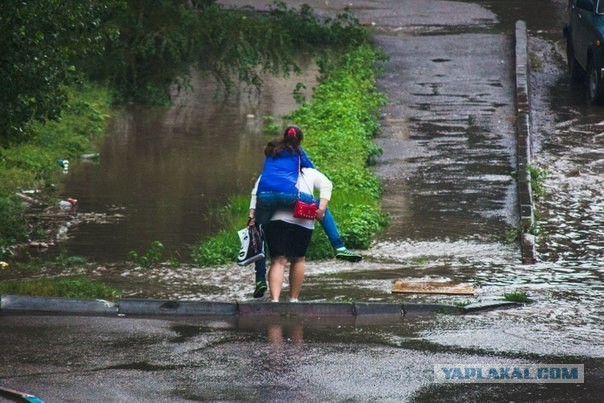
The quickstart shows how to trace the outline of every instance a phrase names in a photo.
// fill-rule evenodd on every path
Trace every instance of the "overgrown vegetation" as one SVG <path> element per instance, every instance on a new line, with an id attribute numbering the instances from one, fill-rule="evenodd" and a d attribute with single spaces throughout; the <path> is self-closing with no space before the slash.
<path id="1" fill-rule="evenodd" d="M 26 241 L 37 229 L 28 227 L 23 199 L 16 194 L 29 190 L 35 191 L 34 198 L 39 202 L 44 202 L 46 197 L 54 191 L 54 185 L 60 178 L 61 168 L 57 163 L 58 159 L 76 160 L 83 154 L 96 150 L 98 140 L 104 131 L 106 121 L 110 114 L 111 97 L 109 91 L 100 87 L 91 85 L 76 85 L 66 90 L 67 98 L 60 121 L 43 122 L 34 122 L 30 124 L 31 137 L 28 141 L 0 148 L 0 259 L 5 259 L 10 256 L 16 243 Z"/>
<path id="2" fill-rule="evenodd" d="M 129 0 L 124 2 L 124 11 L 116 13 L 109 23 L 116 27 L 114 34 L 106 37 L 105 52 L 100 56 L 102 63 L 94 59 L 87 59 L 86 70 L 96 79 L 108 80 L 122 99 L 147 102 L 151 101 L 160 104 L 169 102 L 171 88 L 184 89 L 188 87 L 188 79 L 191 69 L 213 75 L 221 84 L 227 95 L 233 88 L 235 83 L 242 82 L 260 90 L 263 74 L 287 75 L 300 70 L 294 57 L 301 52 L 315 53 L 329 46 L 337 46 L 361 43 L 366 40 L 367 32 L 360 27 L 350 13 L 346 12 L 334 19 L 320 20 L 309 6 L 303 5 L 298 9 L 286 7 L 285 2 L 274 1 L 266 13 L 260 13 L 250 8 L 225 8 L 214 1 L 164 0 Z"/>
<path id="3" fill-rule="evenodd" d="M 29 129 L 33 122 L 42 122 L 59 119 L 68 101 L 68 87 L 76 83 L 82 75 L 76 66 L 78 61 L 103 51 L 103 38 L 107 36 L 111 27 L 105 24 L 122 2 L 118 0 L 109 0 L 100 2 L 93 0 L 64 0 L 60 1 L 34 0 L 3 0 L 0 16 L 0 86 L 0 108 L 2 115 L 0 122 L 0 147 L 28 140 L 34 132 Z"/>
<path id="4" fill-rule="evenodd" d="M 23 208 L 21 202 L 17 196 L 8 193 L 0 194 L 0 221 L 3 225 L 0 225 L 0 259 L 5 259 L 11 255 L 15 244 L 26 240 L 29 232 Z"/>
<path id="5" fill-rule="evenodd" d="M 141 255 L 135 251 L 130 251 L 128 255 L 128 259 L 134 262 L 140 266 L 145 268 L 149 268 L 161 261 L 163 252 L 165 248 L 163 244 L 159 241 L 153 241 L 150 247 L 145 253 Z"/>
<path id="6" fill-rule="evenodd" d="M 518 302 L 523 303 L 527 303 L 531 302 L 526 292 L 520 291 L 515 291 L 508 293 L 504 293 L 504 299 L 507 301 Z"/>
<path id="7" fill-rule="evenodd" d="M 530 184 L 533 201 L 535 202 L 542 198 L 545 194 L 546 190 L 544 186 L 545 179 L 547 178 L 548 173 L 547 169 L 538 167 L 529 163 L 526 167 L 529 174 L 530 180 L 529 184 Z M 518 228 L 511 228 L 507 230 L 505 236 L 507 241 L 514 242 L 520 239 L 523 233 L 528 233 L 534 235 L 538 235 L 540 231 L 540 228 L 538 223 L 540 215 L 538 210 L 535 207 L 532 212 L 533 218 L 531 226 L 527 224 L 525 225 L 521 224 Z M 518 181 L 518 172 L 514 171 L 511 175 Z"/>
<path id="8" fill-rule="evenodd" d="M 548 173 L 546 169 L 538 167 L 534 165 L 529 164 L 527 167 L 530 174 L 530 181 L 531 191 L 535 200 L 540 198 L 545 194 L 544 182 L 547 177 Z"/>
<path id="9" fill-rule="evenodd" d="M 370 45 L 366 44 L 352 49 L 347 53 L 331 60 L 323 59 L 320 64 L 322 75 L 321 83 L 315 90 L 312 103 L 306 104 L 285 118 L 301 126 L 305 133 L 304 146 L 317 168 L 326 174 L 334 183 L 334 192 L 329 206 L 338 224 L 342 236 L 348 247 L 364 249 L 369 246 L 373 236 L 386 224 L 386 218 L 378 206 L 381 188 L 377 178 L 368 168 L 368 162 L 379 150 L 374 147 L 373 138 L 378 132 L 378 109 L 385 101 L 384 97 L 375 90 L 376 64 L 384 57 Z M 221 219 L 223 230 L 195 247 L 192 254 L 193 260 L 197 265 L 208 266 L 234 262 L 239 248 L 236 231 L 245 226 L 249 203 L 249 195 L 234 197 L 225 208 L 215 212 Z M 325 234 L 316 224 L 308 255 L 309 260 L 333 257 L 333 252 Z"/>
<path id="10" fill-rule="evenodd" d="M 80 0 L 51 1 L 45 0 L 5 0 L 0 18 L 0 88 L 0 109 L 3 113 L 0 123 L 0 145 L 6 146 L 29 140 L 31 123 L 59 120 L 68 99 L 67 88 L 86 78 L 110 87 L 119 100 L 163 104 L 170 101 L 170 91 L 188 88 L 189 73 L 193 69 L 216 77 L 228 94 L 236 82 L 242 82 L 258 89 L 262 86 L 262 74 L 288 75 L 300 70 L 294 58 L 301 52 L 315 54 L 330 47 L 360 44 L 367 40 L 368 34 L 350 13 L 345 12 L 333 19 L 319 19 L 310 7 L 288 8 L 284 2 L 275 1 L 264 14 L 249 8 L 227 8 L 212 0 L 108 0 L 104 1 Z"/>

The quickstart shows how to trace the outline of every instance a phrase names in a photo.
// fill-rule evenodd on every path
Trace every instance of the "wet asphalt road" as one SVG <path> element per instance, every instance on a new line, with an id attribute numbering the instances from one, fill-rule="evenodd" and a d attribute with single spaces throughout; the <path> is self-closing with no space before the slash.
<path id="1" fill-rule="evenodd" d="M 34 393 L 49 402 L 79 401 L 136 402 L 165 401 L 371 401 L 597 401 L 604 391 L 603 359 L 590 357 L 589 342 L 593 344 L 591 357 L 603 357 L 601 340 L 588 333 L 585 340 L 565 339 L 563 322 L 556 314 L 573 314 L 553 305 L 550 316 L 557 326 L 543 329 L 542 333 L 514 335 L 505 328 L 515 321 L 530 323 L 531 311 L 514 310 L 469 316 L 455 332 L 446 332 L 457 317 L 441 315 L 362 323 L 353 319 L 237 318 L 172 319 L 32 316 L 0 315 L 0 385 Z M 384 109 L 384 135 L 379 140 L 386 151 L 378 169 L 385 186 L 384 206 L 394 215 L 391 239 L 412 239 L 411 256 L 424 246 L 468 260 L 477 253 L 483 260 L 496 255 L 504 262 L 512 261 L 516 249 L 502 246 L 501 234 L 515 219 L 515 189 L 509 174 L 513 166 L 512 33 L 517 1 L 506 19 L 477 2 L 407 1 L 362 2 L 353 5 L 365 23 L 376 22 L 377 41 L 389 51 L 391 59 L 381 82 L 392 102 Z M 438 385 L 433 383 L 433 364 L 462 362 L 479 364 L 558 363 L 584 363 L 586 368 L 585 385 Z M 371 251 L 386 269 L 388 259 L 398 262 L 405 244 Z M 331 12 L 348 2 L 307 2 Z M 487 245 L 482 251 L 462 241 L 474 237 Z M 495 272 L 486 270 L 467 277 L 484 276 L 487 284 Z M 463 279 L 464 265 L 458 263 L 451 269 Z M 312 292 L 313 279 L 309 277 L 307 298 L 320 298 Z M 376 280 L 368 265 L 367 282 L 374 288 Z M 335 288 L 331 297 L 347 293 Z M 359 289 L 358 277 L 350 291 Z"/>
<path id="2" fill-rule="evenodd" d="M 430 326 L 430 321 L 423 317 L 391 319 L 315 318 L 188 318 L 174 319 L 4 315 L 2 319 L 0 369 L 3 386 L 33 393 L 48 402 L 166 402 L 207 401 L 318 401 L 522 401 L 544 399 L 548 401 L 593 401 L 603 391 L 601 361 L 582 359 L 586 367 L 586 384 L 576 384 L 436 385 L 432 383 L 435 365 L 460 363 L 482 365 L 520 365 L 532 362 L 577 363 L 574 357 L 528 357 L 511 353 L 498 355 L 487 351 L 447 348 L 424 341 L 416 334 L 421 328 Z"/>

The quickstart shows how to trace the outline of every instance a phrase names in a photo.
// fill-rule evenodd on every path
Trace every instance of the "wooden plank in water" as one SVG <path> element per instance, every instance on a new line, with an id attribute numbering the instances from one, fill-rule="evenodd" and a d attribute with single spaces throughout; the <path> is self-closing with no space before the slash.
<path id="1" fill-rule="evenodd" d="M 474 295 L 474 286 L 470 284 L 454 284 L 443 282 L 438 282 L 406 280 L 396 280 L 393 284 L 392 292 L 397 293 L 433 294 L 465 295 Z"/>

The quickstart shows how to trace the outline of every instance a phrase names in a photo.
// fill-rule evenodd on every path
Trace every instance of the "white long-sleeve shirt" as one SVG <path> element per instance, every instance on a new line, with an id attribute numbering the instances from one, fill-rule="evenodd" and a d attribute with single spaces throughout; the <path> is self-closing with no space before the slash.
<path id="1" fill-rule="evenodd" d="M 330 200 L 333 187 L 332 183 L 324 174 L 313 168 L 302 168 L 302 172 L 299 176 L 297 185 L 300 192 L 314 194 L 314 190 L 318 190 L 320 199 Z M 293 217 L 293 208 L 289 207 L 276 210 L 272 217 L 271 221 L 279 220 L 298 225 L 310 229 L 314 229 L 314 220 Z M 256 198 L 258 183 L 260 178 L 258 178 L 252 191 L 250 203 L 250 209 L 256 209 Z"/>

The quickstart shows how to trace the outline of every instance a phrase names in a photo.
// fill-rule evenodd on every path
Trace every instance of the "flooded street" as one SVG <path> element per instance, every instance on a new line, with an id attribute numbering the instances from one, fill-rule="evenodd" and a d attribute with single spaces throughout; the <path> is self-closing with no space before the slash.
<path id="1" fill-rule="evenodd" d="M 479 3 L 495 14 L 467 12 L 474 17 L 471 39 L 458 33 L 460 21 L 452 17 L 453 26 L 438 24 L 421 30 L 427 36 L 417 35 L 419 28 L 413 27 L 413 37 L 398 42 L 391 36 L 378 36 L 378 42 L 391 52 L 392 77 L 386 68 L 385 87 L 391 101 L 385 111 L 384 138 L 377 140 L 386 148 L 385 159 L 404 166 L 398 170 L 385 170 L 385 207 L 401 218 L 389 231 L 395 241 L 380 242 L 371 250 L 392 261 L 425 258 L 423 264 L 400 273 L 402 277 L 440 276 L 454 282 L 475 282 L 479 287 L 476 299 L 500 298 L 506 292 L 524 291 L 535 302 L 522 308 L 461 317 L 442 316 L 422 336 L 437 343 L 472 348 L 486 348 L 493 351 L 522 351 L 540 354 L 571 354 L 602 357 L 604 353 L 604 282 L 604 218 L 603 133 L 604 108 L 587 106 L 580 88 L 570 88 L 560 50 L 562 22 L 554 26 L 550 21 L 561 21 L 563 14 L 554 13 L 564 8 L 548 7 L 550 1 L 530 2 L 536 9 L 549 10 L 551 14 L 533 14 L 523 6 L 527 2 L 488 1 Z M 509 100 L 513 90 L 505 76 L 510 73 L 509 55 L 497 53 L 498 58 L 489 57 L 494 46 L 511 49 L 510 24 L 517 18 L 526 20 L 529 33 L 529 55 L 542 63 L 530 74 L 531 112 L 535 166 L 547 169 L 546 194 L 537 204 L 540 232 L 538 239 L 539 264 L 520 265 L 516 246 L 503 240 L 506 225 L 513 225 L 515 218 L 515 191 L 509 179 L 510 171 L 514 167 L 509 135 L 513 133 L 513 105 Z M 470 49 L 455 51 L 456 46 L 464 47 L 470 40 L 474 46 Z M 439 41 L 434 41 L 435 32 L 441 35 L 452 32 Z M 405 35 L 405 29 L 397 29 L 397 35 Z M 393 89 L 391 82 L 401 83 Z M 533 21 L 529 15 L 540 15 Z"/>
<path id="2" fill-rule="evenodd" d="M 463 2 L 360 2 L 352 6 L 362 23 L 374 25 L 376 41 L 391 56 L 379 85 L 390 99 L 383 111 L 382 134 L 376 141 L 385 151 L 376 169 L 384 185 L 383 207 L 393 218 L 387 233 L 365 255 L 364 263 L 352 267 L 330 262 L 311 263 L 303 295 L 310 300 L 333 299 L 347 300 L 351 295 L 368 300 L 394 300 L 460 303 L 501 299 L 504 293 L 525 292 L 533 302 L 521 308 L 460 317 L 440 316 L 429 330 L 420 331 L 422 337 L 440 344 L 542 354 L 571 354 L 604 357 L 604 247 L 602 165 L 604 108 L 587 106 L 582 89 L 569 86 L 565 70 L 562 37 L 566 1 L 497 1 Z M 517 198 L 513 173 L 515 169 L 515 115 L 513 75 L 513 26 L 518 19 L 526 20 L 529 37 L 529 59 L 536 60 L 530 75 L 531 114 L 535 165 L 548 171 L 545 196 L 537 201 L 539 232 L 538 245 L 539 263 L 522 266 L 518 244 L 506 240 L 506 232 L 517 225 Z M 474 298 L 391 295 L 392 280 L 399 278 L 424 279 L 456 283 L 473 283 L 478 287 Z M 336 8 L 344 2 L 329 2 L 329 7 Z"/>
<path id="3" fill-rule="evenodd" d="M 78 214 L 97 213 L 107 220 L 87 220 L 73 227 L 67 239 L 51 255 L 58 252 L 85 257 L 96 262 L 109 263 L 124 261 L 131 250 L 143 254 L 155 240 L 162 242 L 166 248 L 166 255 L 185 262 L 190 258 L 190 246 L 214 233 L 219 224 L 210 211 L 222 207 L 231 196 L 248 193 L 261 168 L 263 147 L 271 136 L 263 134 L 263 116 L 271 116 L 277 118 L 294 109 L 296 104 L 291 94 L 298 80 L 305 82 L 310 89 L 316 82 L 316 69 L 303 63 L 305 74 L 293 80 L 266 78 L 264 91 L 260 97 L 246 94 L 215 98 L 216 86 L 212 80 L 194 75 L 191 81 L 194 92 L 175 94 L 173 107 L 168 109 L 144 107 L 130 107 L 120 112 L 111 120 L 105 140 L 100 150 L 101 157 L 98 162 L 78 161 L 67 174 L 61 190 L 64 196 L 78 199 Z"/>
<path id="4" fill-rule="evenodd" d="M 502 299 L 504 293 L 526 292 L 533 303 L 517 308 L 460 316 L 439 315 L 411 328 L 419 339 L 440 345 L 552 356 L 565 355 L 604 357 L 604 178 L 604 108 L 588 106 L 580 90 L 569 86 L 560 49 L 564 9 L 562 1 L 495 0 L 458 2 L 436 1 L 304 2 L 329 16 L 349 4 L 363 24 L 374 26 L 376 41 L 390 56 L 378 85 L 390 100 L 382 111 L 382 134 L 375 140 L 385 151 L 375 169 L 384 186 L 383 207 L 392 217 L 391 226 L 364 255 L 363 262 L 355 265 L 334 261 L 310 262 L 302 296 L 303 301 L 397 301 L 460 304 Z M 315 72 L 308 70 L 307 76 L 268 86 L 260 99 L 241 98 L 214 105 L 208 96 L 212 89 L 183 98 L 169 111 L 130 109 L 114 120 L 97 165 L 74 165 L 64 184 L 65 195 L 80 199 L 79 213 L 116 211 L 124 217 L 116 224 L 90 224 L 75 226 L 62 246 L 66 253 L 85 256 L 96 263 L 89 268 L 72 268 L 60 274 L 86 274 L 123 289 L 125 297 L 216 300 L 252 300 L 252 268 L 227 267 L 207 268 L 161 266 L 153 269 L 125 267 L 122 261 L 130 250 L 144 251 L 155 240 L 163 241 L 174 255 L 187 254 L 187 245 L 202 239 L 216 228 L 206 211 L 225 203 L 230 194 L 246 194 L 260 167 L 261 150 L 267 139 L 261 132 L 262 115 L 278 116 L 296 107 L 290 94 L 297 81 L 312 82 Z M 529 36 L 529 55 L 542 63 L 530 73 L 531 111 L 535 165 L 547 169 L 546 195 L 536 203 L 539 213 L 538 264 L 521 265 L 519 245 L 506 237 L 518 224 L 516 184 L 513 28 L 518 18 L 526 20 Z M 400 278 L 475 284 L 477 293 L 472 297 L 392 294 L 392 282 Z M 398 338 L 384 329 L 384 338 Z M 265 2 L 225 2 L 257 5 Z"/>
<path id="5" fill-rule="evenodd" d="M 525 292 L 532 303 L 507 308 L 460 315 L 439 314 L 382 318 L 107 318 L 57 318 L 5 316 L 0 339 L 10 340 L 16 357 L 1 365 L 12 384 L 61 398 L 69 387 L 92 400 L 111 395 L 118 401 L 272 400 L 375 401 L 599 401 L 604 371 L 604 107 L 587 105 L 582 86 L 571 86 L 566 74 L 562 33 L 566 0 L 403 1 L 329 1 L 288 1 L 291 6 L 307 3 L 324 15 L 333 15 L 348 4 L 364 25 L 373 26 L 376 41 L 390 57 L 377 84 L 390 100 L 382 110 L 382 132 L 375 142 L 385 150 L 375 169 L 384 186 L 383 207 L 391 216 L 391 224 L 357 265 L 333 260 L 308 263 L 301 301 L 430 302 L 454 305 L 501 300 L 505 293 Z M 202 93 L 184 97 L 169 111 L 130 109 L 115 119 L 97 165 L 76 164 L 65 180 L 64 193 L 81 200 L 78 214 L 97 212 L 121 216 L 118 224 L 76 225 L 62 247 L 67 253 L 85 256 L 95 263 L 59 270 L 43 269 L 39 276 L 83 274 L 123 289 L 125 297 L 220 301 L 252 301 L 253 268 L 233 265 L 211 268 L 163 265 L 148 270 L 123 264 L 128 250 L 145 250 L 154 239 L 164 242 L 175 255 L 216 229 L 206 210 L 226 202 L 230 194 L 246 194 L 260 166 L 261 150 L 267 139 L 261 132 L 262 115 L 278 116 L 296 107 L 289 93 L 297 81 L 312 82 L 315 73 L 309 68 L 305 77 L 271 82 L 260 99 L 242 98 L 215 105 Z M 509 240 L 509 232 L 518 226 L 514 87 L 514 24 L 521 18 L 528 28 L 533 165 L 547 170 L 544 195 L 536 200 L 538 263 L 522 265 L 519 242 Z M 586 384 L 568 385 L 435 385 L 434 364 L 451 363 L 584 363 Z M 475 296 L 394 294 L 391 286 L 397 278 L 475 285 Z M 221 1 L 226 4 L 267 6 L 265 1 Z M 11 363 L 21 360 L 20 375 L 13 377 Z M 35 364 L 24 359 L 29 355 L 41 357 Z M 50 351 L 37 352 L 42 342 Z"/>

